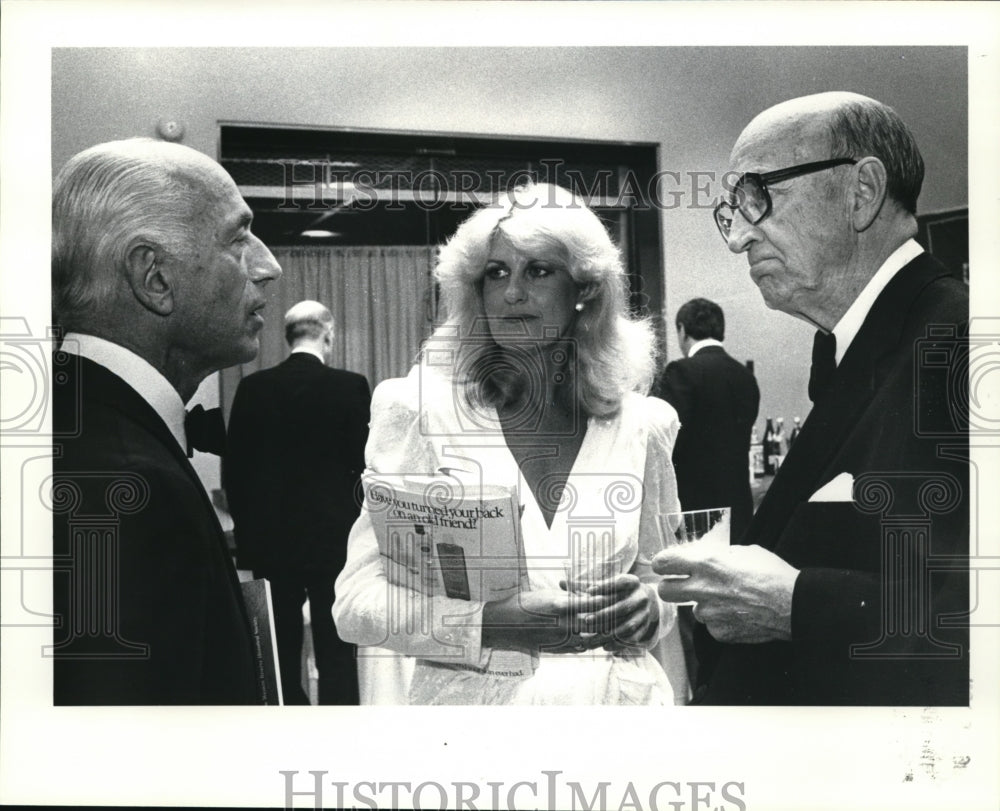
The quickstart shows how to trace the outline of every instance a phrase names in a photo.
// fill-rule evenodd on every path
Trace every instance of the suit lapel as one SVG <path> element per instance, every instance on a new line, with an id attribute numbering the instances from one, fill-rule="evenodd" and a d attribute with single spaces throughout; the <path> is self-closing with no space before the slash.
<path id="1" fill-rule="evenodd" d="M 818 480 L 831 463 L 849 431 L 855 426 L 874 395 L 878 381 L 883 377 L 879 369 L 897 350 L 904 323 L 915 299 L 925 287 L 939 277 L 947 275 L 947 271 L 927 254 L 921 254 L 897 273 L 878 297 L 838 368 L 830 390 L 813 408 L 753 519 L 745 537 L 747 542 L 772 547 L 796 506 L 805 501 L 824 483 Z"/>
<path id="2" fill-rule="evenodd" d="M 224 546 L 225 536 L 214 509 L 202 483 L 186 454 L 181 448 L 164 421 L 141 395 L 119 377 L 101 365 L 86 358 L 79 357 L 79 368 L 80 394 L 82 399 L 102 404 L 122 414 L 123 418 L 138 423 L 167 449 L 181 468 L 197 487 L 206 510 L 211 516 L 218 536 Z"/>

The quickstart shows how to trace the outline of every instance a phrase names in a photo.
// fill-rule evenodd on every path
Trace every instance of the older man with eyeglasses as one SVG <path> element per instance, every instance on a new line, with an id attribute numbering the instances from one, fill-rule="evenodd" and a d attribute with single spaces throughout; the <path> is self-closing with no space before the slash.
<path id="1" fill-rule="evenodd" d="M 852 93 L 825 93 L 784 102 L 761 113 L 746 127 L 733 148 L 727 195 L 714 210 L 716 224 L 731 252 L 746 253 L 751 276 L 768 306 L 811 323 L 817 329 L 810 386 L 813 409 L 746 532 L 729 548 L 672 547 L 656 556 L 653 569 L 664 576 L 659 595 L 668 602 L 696 601 L 695 615 L 718 649 L 717 663 L 696 688 L 695 702 L 718 704 L 959 705 L 968 704 L 968 290 L 914 241 L 916 204 L 923 178 L 923 161 L 911 132 L 891 107 Z"/>

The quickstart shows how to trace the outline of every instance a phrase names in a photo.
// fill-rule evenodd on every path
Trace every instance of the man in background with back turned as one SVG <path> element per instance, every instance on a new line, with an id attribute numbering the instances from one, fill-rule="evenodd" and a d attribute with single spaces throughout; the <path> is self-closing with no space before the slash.
<path id="1" fill-rule="evenodd" d="M 308 595 L 311 631 L 319 679 L 319 704 L 359 704 L 356 647 L 340 640 L 333 622 L 334 583 L 346 560 L 347 536 L 360 511 L 359 485 L 370 416 L 370 390 L 365 376 L 329 367 L 334 353 L 334 318 L 328 309 L 317 301 L 301 301 L 285 315 L 285 336 L 292 353 L 281 365 L 254 373 L 240 382 L 231 410 L 225 474 L 227 496 L 234 523 L 240 565 L 271 582 L 283 694 L 287 704 L 309 704 L 302 685 L 303 604 Z"/>
<path id="2" fill-rule="evenodd" d="M 687 302 L 678 310 L 675 321 L 682 358 L 667 364 L 654 392 L 675 407 L 680 418 L 681 426 L 673 452 L 673 458 L 682 510 L 691 510 L 730 507 L 732 511 L 731 538 L 737 540 L 749 522 L 753 508 L 749 479 L 749 451 L 751 430 L 757 418 L 760 396 L 758 385 L 752 373 L 727 353 L 722 345 L 725 333 L 724 311 L 714 302 L 701 297 Z"/>

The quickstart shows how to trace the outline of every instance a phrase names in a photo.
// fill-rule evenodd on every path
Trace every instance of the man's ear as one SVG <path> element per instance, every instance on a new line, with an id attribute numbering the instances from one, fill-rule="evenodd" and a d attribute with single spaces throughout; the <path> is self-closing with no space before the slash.
<path id="1" fill-rule="evenodd" d="M 865 157 L 854 168 L 856 173 L 851 214 L 855 230 L 859 232 L 866 230 L 875 220 L 885 201 L 887 190 L 887 172 L 881 160 L 874 157 Z"/>
<path id="2" fill-rule="evenodd" d="M 171 285 L 171 273 L 157 261 L 157 253 L 155 248 L 145 243 L 137 243 L 130 248 L 126 256 L 126 268 L 128 280 L 133 293 L 143 306 L 159 315 L 168 315 L 174 310 L 174 292 Z"/>

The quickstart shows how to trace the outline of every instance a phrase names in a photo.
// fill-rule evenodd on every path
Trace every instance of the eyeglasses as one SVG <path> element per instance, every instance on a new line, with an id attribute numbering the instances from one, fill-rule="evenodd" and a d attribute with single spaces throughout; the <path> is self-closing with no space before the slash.
<path id="1" fill-rule="evenodd" d="M 775 183 L 842 165 L 856 164 L 858 160 L 851 158 L 838 158 L 806 163 L 791 167 L 761 174 L 753 172 L 744 173 L 736 180 L 730 200 L 723 200 L 715 208 L 713 213 L 716 224 L 724 240 L 728 242 L 735 213 L 737 209 L 751 225 L 756 225 L 768 216 L 772 209 L 772 202 L 768 189 L 768 183 Z"/>

